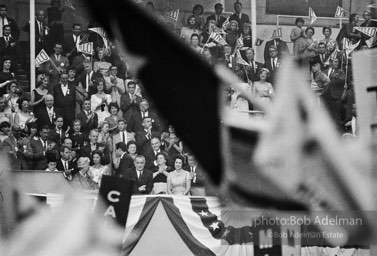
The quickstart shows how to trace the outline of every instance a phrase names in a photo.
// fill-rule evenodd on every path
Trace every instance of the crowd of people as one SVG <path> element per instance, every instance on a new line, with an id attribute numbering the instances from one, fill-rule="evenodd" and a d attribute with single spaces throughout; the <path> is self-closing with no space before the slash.
<path id="1" fill-rule="evenodd" d="M 20 86 L 14 73 L 16 64 L 22 64 L 22 50 L 17 42 L 20 32 L 14 20 L 6 16 L 7 6 L 0 5 L 0 24 L 0 53 L 2 69 L 0 73 L 0 139 L 2 151 L 6 152 L 12 169 L 31 170 L 61 171 L 66 179 L 75 186 L 86 189 L 95 189 L 99 187 L 103 175 L 111 175 L 135 181 L 134 194 L 206 195 L 206 179 L 202 169 L 168 121 L 160 117 L 139 80 L 127 74 L 129 64 L 118 54 L 115 45 L 108 46 L 96 32 L 83 33 L 81 24 L 74 23 L 70 35 L 64 35 L 62 15 L 64 9 L 59 0 L 51 0 L 51 6 L 45 11 L 39 9 L 36 13 L 36 32 L 35 43 L 37 52 L 44 48 L 51 59 L 37 68 L 36 88 L 26 98 L 20 92 Z M 263 63 L 255 61 L 255 50 L 261 48 L 252 46 L 250 17 L 242 12 L 242 3 L 237 0 L 234 4 L 235 13 L 229 17 L 224 17 L 222 4 L 215 4 L 215 14 L 204 17 L 202 5 L 194 5 L 192 16 L 183 18 L 181 32 L 176 34 L 195 52 L 211 65 L 224 65 L 249 86 L 250 90 L 267 105 L 273 100 L 277 71 L 284 63 L 282 59 L 290 56 L 297 59 L 312 72 L 312 88 L 328 108 L 340 131 L 356 134 L 354 94 L 352 84 L 352 72 L 343 47 L 343 38 L 349 39 L 352 43 L 361 42 L 356 50 L 374 46 L 366 43 L 370 38 L 353 29 L 358 24 L 358 14 L 350 14 L 349 23 L 343 26 L 336 40 L 331 37 L 332 27 L 324 27 L 322 31 L 324 38 L 318 42 L 311 37 L 316 33 L 314 27 L 303 28 L 304 20 L 298 17 L 290 36 L 293 46 L 293 53 L 289 52 L 287 45 L 278 35 L 265 43 Z M 93 41 L 95 57 L 77 51 L 77 44 Z M 365 21 L 361 26 L 376 26 L 370 19 L 370 11 L 363 14 Z M 147 2 L 146 9 L 160 21 L 152 2 Z M 213 40 L 212 33 L 225 28 L 221 36 L 225 41 Z M 88 28 L 99 27 L 95 22 L 90 22 Z M 31 27 L 27 23 L 23 29 L 29 33 Z M 249 105 L 247 110 L 257 110 L 257 106 Z M 228 92 L 231 99 L 231 86 Z"/>

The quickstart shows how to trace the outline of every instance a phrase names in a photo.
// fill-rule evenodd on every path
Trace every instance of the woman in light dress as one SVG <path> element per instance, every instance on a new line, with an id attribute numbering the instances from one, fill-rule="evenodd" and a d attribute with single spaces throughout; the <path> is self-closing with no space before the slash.
<path id="1" fill-rule="evenodd" d="M 111 174 L 109 169 L 108 166 L 104 165 L 101 165 L 101 159 L 103 155 L 103 153 L 99 150 L 94 150 L 92 154 L 93 165 L 89 168 L 88 174 L 92 181 L 99 186 L 100 186 L 103 174 L 104 175 L 109 175 Z"/>
<path id="2" fill-rule="evenodd" d="M 98 114 L 98 123 L 100 123 L 104 121 L 106 117 L 110 116 L 111 115 L 108 111 L 108 106 L 111 102 L 112 100 L 110 95 L 105 93 L 104 90 L 105 86 L 105 82 L 104 79 L 100 78 L 95 81 L 97 89 L 97 93 L 92 95 L 91 98 L 91 110 Z"/>
<path id="3" fill-rule="evenodd" d="M 271 83 L 267 82 L 266 81 L 270 73 L 268 69 L 264 68 L 262 68 L 259 73 L 260 80 L 253 83 L 253 87 L 252 87 L 254 95 L 258 99 L 261 104 L 265 104 L 266 105 L 271 103 L 271 100 L 274 95 L 274 91 L 272 86 Z M 255 105 L 254 108 L 255 110 Z"/>
<path id="4" fill-rule="evenodd" d="M 30 111 L 29 107 L 29 103 L 28 99 L 24 98 L 22 98 L 17 101 L 20 110 L 19 112 L 15 114 L 14 120 L 14 124 L 15 124 L 19 125 L 21 129 L 26 131 L 27 129 L 26 123 L 27 124 L 31 122 L 35 122 L 36 120 L 32 111 Z"/>
<path id="5" fill-rule="evenodd" d="M 174 158 L 174 162 L 173 160 L 175 170 L 169 173 L 167 177 L 167 193 L 173 195 L 188 195 L 190 190 L 191 184 L 191 176 L 189 172 L 182 169 L 183 164 L 184 160 L 183 156 L 179 155 L 178 155 Z"/>

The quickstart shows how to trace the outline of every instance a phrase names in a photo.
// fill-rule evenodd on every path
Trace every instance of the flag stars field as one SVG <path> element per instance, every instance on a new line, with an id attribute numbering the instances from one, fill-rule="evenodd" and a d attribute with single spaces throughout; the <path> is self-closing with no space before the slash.
<path id="1" fill-rule="evenodd" d="M 204 212 L 203 210 L 199 213 L 202 217 L 207 216 L 208 216 L 208 212 Z"/>
<path id="2" fill-rule="evenodd" d="M 210 226 L 213 230 L 214 231 L 217 229 L 219 229 L 219 225 L 218 227 L 219 223 L 220 222 L 213 222 Z"/>

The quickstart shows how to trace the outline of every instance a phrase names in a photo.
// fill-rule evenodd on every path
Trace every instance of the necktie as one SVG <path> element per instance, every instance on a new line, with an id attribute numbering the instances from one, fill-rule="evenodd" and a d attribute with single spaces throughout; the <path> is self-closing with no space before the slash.
<path id="1" fill-rule="evenodd" d="M 40 41 L 43 41 L 43 29 L 42 22 L 39 22 L 39 37 Z"/>
<path id="2" fill-rule="evenodd" d="M 275 66 L 276 68 L 275 63 L 275 59 L 272 59 L 272 70 L 275 70 Z"/>
<path id="3" fill-rule="evenodd" d="M 138 179 L 140 182 L 142 175 L 142 171 L 138 171 L 139 176 L 138 174 Z"/>
<path id="4" fill-rule="evenodd" d="M 125 135 L 123 131 L 122 134 L 123 143 L 125 143 Z"/>
<path id="5" fill-rule="evenodd" d="M 46 151 L 47 147 L 46 143 L 47 145 L 46 141 L 43 141 L 42 139 L 42 143 L 43 145 L 44 151 Z"/>
<path id="6" fill-rule="evenodd" d="M 191 172 L 194 172 L 194 167 L 191 167 Z"/>
<path id="7" fill-rule="evenodd" d="M 63 161 L 65 162 L 65 171 L 68 171 L 68 168 L 67 161 Z"/>

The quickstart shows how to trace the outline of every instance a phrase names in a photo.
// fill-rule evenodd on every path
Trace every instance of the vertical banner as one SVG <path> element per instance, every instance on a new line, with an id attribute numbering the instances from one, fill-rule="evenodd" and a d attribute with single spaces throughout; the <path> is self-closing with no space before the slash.
<path id="1" fill-rule="evenodd" d="M 375 65 L 377 61 L 377 50 L 373 49 L 374 50 L 360 51 L 355 52 L 352 57 L 352 62 L 354 78 L 354 90 L 356 95 L 357 115 L 357 122 L 360 133 L 360 137 L 368 141 L 377 142 L 377 75 Z"/>
<path id="2" fill-rule="evenodd" d="M 101 185 L 99 191 L 98 199 L 102 199 L 103 206 L 99 200 L 97 201 L 96 210 L 99 214 L 104 216 L 105 218 L 109 217 L 113 219 L 123 227 L 125 227 L 127 219 L 131 197 L 132 194 L 133 182 L 129 180 L 103 175 Z"/>

